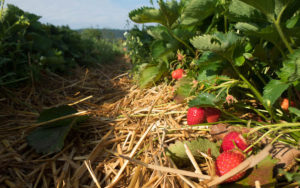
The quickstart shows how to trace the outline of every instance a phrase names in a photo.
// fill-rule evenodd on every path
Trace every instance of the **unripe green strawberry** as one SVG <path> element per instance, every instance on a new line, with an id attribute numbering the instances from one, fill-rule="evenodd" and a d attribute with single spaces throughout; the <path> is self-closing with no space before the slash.
<path id="1" fill-rule="evenodd" d="M 192 107 L 188 109 L 187 116 L 187 124 L 189 125 L 193 125 L 203 123 L 205 119 L 205 112 L 204 108 L 202 108 Z"/>
<path id="2" fill-rule="evenodd" d="M 176 80 L 178 80 L 183 77 L 184 73 L 185 73 L 183 69 L 177 69 L 173 71 L 172 74 L 172 78 Z"/>
<path id="3" fill-rule="evenodd" d="M 225 151 L 222 153 L 217 157 L 215 167 L 216 165 L 216 174 L 219 176 L 221 176 L 227 173 L 236 167 L 245 160 L 245 157 L 242 152 L 241 152 L 237 150 L 232 150 L 228 151 Z M 233 182 L 238 180 L 244 176 L 246 172 L 245 171 L 237 174 L 226 180 L 225 181 L 226 183 Z"/>
<path id="4" fill-rule="evenodd" d="M 222 151 L 226 151 L 234 149 L 237 145 L 238 149 L 239 149 L 243 151 L 249 146 L 247 142 L 240 133 L 239 133 L 235 131 L 231 131 L 233 132 L 229 132 L 223 139 L 221 147 Z M 244 152 L 248 152 L 252 150 L 252 148 L 251 148 L 248 150 Z"/>
<path id="5" fill-rule="evenodd" d="M 209 107 L 205 109 L 206 120 L 208 123 L 215 122 L 219 121 L 219 116 L 220 118 L 221 111 L 215 108 L 213 108 Z"/>

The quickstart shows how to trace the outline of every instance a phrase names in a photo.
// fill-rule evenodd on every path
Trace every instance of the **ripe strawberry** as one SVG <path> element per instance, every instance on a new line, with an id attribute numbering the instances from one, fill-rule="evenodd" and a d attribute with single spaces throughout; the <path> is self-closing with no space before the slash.
<path id="1" fill-rule="evenodd" d="M 233 132 L 230 132 L 224 137 L 222 142 L 221 149 L 224 151 L 226 151 L 234 149 L 236 146 L 243 151 L 248 147 L 248 145 L 246 141 L 241 134 L 235 131 L 231 131 Z M 253 149 L 251 148 L 246 151 L 247 153 Z"/>
<path id="2" fill-rule="evenodd" d="M 205 110 L 202 108 L 192 107 L 188 109 L 187 116 L 187 121 L 188 125 L 193 125 L 201 123 L 203 123 L 205 119 Z"/>
<path id="3" fill-rule="evenodd" d="M 284 98 L 281 103 L 281 108 L 286 111 L 288 110 L 289 106 L 289 102 L 288 98 Z M 295 105 L 294 101 L 291 101 L 290 104 L 292 107 L 295 107 Z"/>
<path id="4" fill-rule="evenodd" d="M 183 69 L 177 69 L 173 71 L 172 74 L 172 78 L 176 80 L 178 80 L 183 77 L 184 72 L 185 73 Z"/>
<path id="5" fill-rule="evenodd" d="M 236 150 L 233 150 L 229 151 L 225 151 L 218 156 L 216 160 L 216 174 L 219 176 L 221 176 L 227 173 L 231 170 L 237 166 L 245 160 L 245 157 L 240 151 Z M 244 176 L 246 172 L 245 171 L 237 174 L 226 180 L 225 181 L 226 183 L 233 182 L 238 180 Z"/>
<path id="6" fill-rule="evenodd" d="M 205 109 L 206 120 L 208 123 L 215 122 L 219 121 L 220 114 L 221 114 L 220 110 L 219 110 L 215 108 L 211 108 L 209 107 Z"/>

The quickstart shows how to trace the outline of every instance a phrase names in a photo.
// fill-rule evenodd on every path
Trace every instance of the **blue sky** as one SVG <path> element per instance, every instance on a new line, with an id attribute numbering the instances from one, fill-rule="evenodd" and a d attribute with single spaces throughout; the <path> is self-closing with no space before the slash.
<path id="1" fill-rule="evenodd" d="M 44 23 L 50 23 L 56 25 L 69 25 L 71 29 L 76 29 L 90 27 L 125 29 L 129 29 L 126 26 L 126 20 L 129 20 L 128 16 L 128 12 L 136 8 L 143 6 L 151 6 L 150 1 L 148 0 L 50 0 L 6 0 L 5 3 L 8 4 L 13 4 L 26 11 L 42 16 L 40 21 Z"/>

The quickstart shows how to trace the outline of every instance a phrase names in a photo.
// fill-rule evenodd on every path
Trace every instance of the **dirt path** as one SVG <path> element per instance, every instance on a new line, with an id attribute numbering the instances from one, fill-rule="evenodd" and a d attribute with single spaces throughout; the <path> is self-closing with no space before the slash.
<path id="1" fill-rule="evenodd" d="M 68 75 L 63 77 L 52 73 L 44 73 L 39 83 L 14 89 L 1 88 L 0 104 L 1 108 L 0 145 L 0 186 L 5 187 L 50 187 L 70 187 L 74 188 L 99 187 L 138 187 L 144 186 L 149 187 L 187 187 L 187 183 L 179 177 L 142 167 L 115 156 L 117 155 L 126 155 L 147 164 L 155 164 L 157 169 L 161 166 L 175 167 L 164 152 L 165 146 L 177 140 L 188 140 L 203 135 L 207 135 L 207 130 L 182 129 L 182 125 L 186 124 L 186 105 L 173 103 L 173 91 L 172 87 L 164 83 L 149 89 L 140 90 L 132 81 L 127 72 L 129 67 L 122 58 L 115 62 L 108 65 L 86 69 L 78 68 Z M 45 155 L 39 154 L 27 144 L 26 137 L 35 126 L 39 113 L 42 109 L 58 106 L 64 104 L 72 104 L 79 111 L 87 111 L 91 116 L 77 128 L 72 129 L 64 143 L 64 147 L 61 152 Z M 207 165 L 203 164 L 201 170 L 208 171 Z"/>
<path id="2" fill-rule="evenodd" d="M 61 184 L 71 185 L 70 180 L 71 176 L 91 152 L 106 133 L 113 128 L 114 118 L 118 113 L 118 109 L 111 111 L 111 107 L 118 101 L 124 97 L 132 85 L 128 75 L 129 65 L 126 63 L 124 58 L 119 58 L 115 61 L 107 65 L 101 65 L 88 69 L 78 68 L 74 70 L 68 75 L 63 77 L 52 73 L 43 73 L 38 83 L 31 85 L 27 85 L 16 88 L 1 88 L 0 101 L 0 117 L 1 121 L 0 132 L 0 185 L 7 187 L 55 187 L 67 187 Z M 73 130 L 66 139 L 64 149 L 59 153 L 48 155 L 37 154 L 26 142 L 26 136 L 32 129 L 41 110 L 65 104 L 70 104 L 84 99 L 75 106 L 77 110 L 82 111 L 86 110 L 92 114 L 90 119 L 80 126 L 79 130 Z M 109 139 L 113 138 L 109 135 Z"/>

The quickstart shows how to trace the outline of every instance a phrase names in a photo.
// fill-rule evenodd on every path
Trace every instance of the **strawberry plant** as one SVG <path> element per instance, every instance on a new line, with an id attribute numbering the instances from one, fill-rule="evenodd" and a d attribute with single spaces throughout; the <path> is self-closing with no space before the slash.
<path id="1" fill-rule="evenodd" d="M 299 127 L 299 101 L 300 97 L 299 93 L 300 43 L 300 1 L 294 0 L 285 1 L 281 0 L 269 0 L 265 1 L 255 0 L 234 0 L 230 1 L 208 0 L 195 0 L 167 1 L 159 0 L 156 7 L 142 7 L 129 13 L 130 19 L 137 23 L 155 23 L 159 25 L 148 28 L 147 33 L 153 37 L 150 47 L 151 65 L 139 69 L 139 73 L 149 86 L 158 81 L 164 76 L 170 76 L 175 69 L 183 69 L 187 72 L 186 76 L 175 82 L 175 98 L 188 102 L 189 107 L 216 108 L 227 118 L 246 124 L 247 120 L 241 118 L 240 114 L 254 114 L 247 118 L 251 120 L 250 126 L 260 126 L 259 130 L 270 136 L 275 136 L 276 131 L 283 127 L 282 120 L 296 124 L 286 125 L 286 131 L 275 138 L 285 142 L 296 144 L 300 138 L 297 127 Z M 264 127 L 265 122 L 276 123 L 272 128 Z M 281 138 L 286 133 L 293 138 L 293 142 L 288 138 Z M 281 101 L 287 100 L 292 102 L 286 102 L 281 108 Z M 152 67 L 164 64 L 163 69 Z M 216 115 L 215 120 L 219 120 Z M 152 74 L 148 73 L 152 70 Z"/>
<path id="2" fill-rule="evenodd" d="M 103 40 L 98 40 L 99 36 L 94 33 L 92 37 L 88 39 L 85 37 L 85 33 L 81 34 L 77 31 L 72 30 L 66 26 L 56 26 L 48 24 L 43 24 L 38 20 L 42 17 L 24 11 L 13 5 L 8 4 L 7 8 L 3 9 L 4 1 L 1 1 L 2 9 L 1 8 L 0 33 L 0 86 L 8 85 L 27 80 L 38 80 L 40 71 L 50 71 L 58 73 L 66 72 L 77 64 L 84 66 L 101 62 L 110 61 L 114 55 L 118 54 L 111 44 Z"/>

